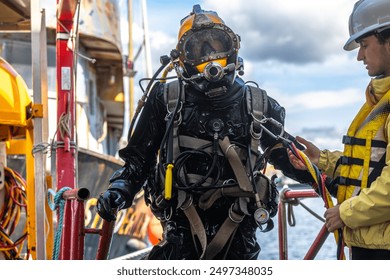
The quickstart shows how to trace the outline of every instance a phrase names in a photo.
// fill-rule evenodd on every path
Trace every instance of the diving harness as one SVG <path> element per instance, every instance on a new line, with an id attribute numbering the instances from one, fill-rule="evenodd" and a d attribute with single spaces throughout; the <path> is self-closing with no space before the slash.
<path id="1" fill-rule="evenodd" d="M 290 141 L 283 137 L 285 132 L 282 124 L 272 118 L 265 117 L 267 110 L 267 95 L 265 91 L 257 87 L 247 85 L 245 94 L 248 113 L 253 120 L 250 126 L 251 144 L 245 147 L 236 143 L 231 143 L 227 135 L 223 139 L 218 135 L 224 123 L 217 119 L 212 121 L 213 140 L 209 141 L 182 135 L 178 135 L 178 128 L 182 120 L 181 111 L 183 104 L 184 88 L 189 79 L 182 76 L 182 72 L 177 55 L 173 50 L 170 59 L 167 55 L 160 58 L 162 65 L 150 80 L 136 111 L 140 112 L 152 86 L 160 72 L 165 69 L 164 73 L 160 80 L 164 85 L 164 98 L 167 105 L 166 130 L 160 148 L 157 178 L 161 178 L 165 185 L 161 195 L 152 200 L 151 207 L 164 213 L 159 219 L 165 222 L 169 221 L 173 211 L 172 207 L 180 208 L 186 216 L 191 226 L 191 230 L 194 237 L 196 236 L 202 248 L 200 259 L 210 259 L 219 253 L 232 236 L 245 216 L 251 216 L 262 231 L 269 231 L 274 227 L 271 218 L 276 215 L 278 193 L 274 182 L 268 179 L 261 170 L 265 168 L 272 146 L 261 154 L 260 139 L 264 131 L 276 140 Z M 208 245 L 204 227 L 193 203 L 193 193 L 200 193 L 198 207 L 204 210 L 208 209 L 218 198 L 224 196 L 236 198 L 230 208 L 228 217 L 222 225 L 210 243 Z M 195 174 L 184 174 L 184 163 L 194 155 L 202 156 L 209 165 L 206 174 L 202 176 Z M 217 158 L 222 155 L 227 159 L 236 178 L 219 182 L 219 169 L 216 163 Z M 177 80 L 166 84 L 167 73 L 175 68 L 177 75 Z M 280 132 L 277 136 L 264 126 L 269 122 Z M 254 198 L 255 204 L 255 209 L 247 204 Z M 163 154 L 167 154 L 165 160 L 161 159 Z M 134 116 L 130 132 L 131 133 L 133 124 L 136 118 Z M 177 196 L 174 203 L 172 199 L 173 195 Z M 181 152 L 180 147 L 188 148 Z M 242 64 L 240 64 L 240 73 L 242 73 Z M 249 157 L 245 166 L 243 162 Z M 186 177 L 188 183 L 182 178 Z"/>

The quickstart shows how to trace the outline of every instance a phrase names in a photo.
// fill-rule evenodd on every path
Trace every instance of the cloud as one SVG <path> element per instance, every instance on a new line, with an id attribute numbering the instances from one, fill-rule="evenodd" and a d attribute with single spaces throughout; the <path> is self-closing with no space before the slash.
<path id="1" fill-rule="evenodd" d="M 350 88 L 334 91 L 317 91 L 305 92 L 288 97 L 284 95 L 279 96 L 278 100 L 283 104 L 284 104 L 287 110 L 292 113 L 309 110 L 315 110 L 327 108 L 340 108 L 348 106 L 357 103 L 362 104 L 364 96 L 361 90 L 362 89 Z"/>
<path id="2" fill-rule="evenodd" d="M 356 61 L 356 52 L 345 52 L 342 47 L 348 38 L 348 18 L 356 0 L 315 1 L 299 0 L 292 1 L 280 0 L 233 0 L 175 1 L 168 4 L 155 0 L 150 0 L 148 4 L 149 32 L 153 67 L 154 72 L 160 65 L 159 60 L 161 55 L 169 54 L 176 45 L 180 20 L 190 12 L 194 4 L 200 3 L 203 9 L 216 11 L 234 31 L 242 37 L 242 43 L 239 55 L 244 59 L 245 73 L 243 79 L 255 81 L 287 109 L 287 125 L 291 131 L 298 131 L 303 127 L 310 127 L 334 125 L 344 130 L 364 101 L 364 90 L 368 80 L 367 73 L 361 63 Z M 138 19 L 133 24 L 135 52 L 142 43 L 142 23 L 139 19 L 141 12 L 136 6 L 134 12 Z M 140 61 L 136 64 L 138 72 L 137 78 L 145 77 L 140 68 L 145 64 Z M 140 60 L 145 55 L 141 54 Z"/>
<path id="3" fill-rule="evenodd" d="M 273 61 L 291 64 L 306 64 L 326 61 L 330 56 L 341 53 L 344 44 L 348 37 L 348 17 L 356 0 L 332 1 L 319 1 L 297 0 L 293 1 L 279 0 L 232 0 L 224 1 L 223 7 L 220 0 L 205 0 L 199 2 L 204 10 L 215 10 L 235 32 L 240 35 L 242 42 L 240 53 L 245 59 L 256 62 Z M 158 57 L 163 54 L 169 54 L 170 50 L 176 46 L 177 34 L 180 20 L 191 11 L 195 1 L 180 1 L 168 6 L 151 0 L 148 4 L 148 16 L 152 55 Z M 135 18 L 139 18 L 141 13 L 139 7 L 134 7 Z M 133 24 L 141 29 L 141 20 Z M 143 43 L 139 39 L 135 39 L 138 44 Z"/>
<path id="4" fill-rule="evenodd" d="M 220 0 L 205 0 L 200 2 L 202 9 L 217 11 L 226 24 L 241 36 L 241 46 L 240 55 L 246 59 L 255 62 L 273 61 L 290 64 L 301 64 L 320 63 L 325 61 L 331 56 L 343 52 L 342 47 L 348 37 L 348 18 L 355 0 L 333 1 L 317 1 L 297 0 L 293 1 L 277 0 L 247 0 L 243 2 L 239 0 L 224 1 L 223 7 Z M 155 57 L 164 54 L 169 54 L 170 50 L 176 46 L 179 23 L 182 18 L 191 12 L 194 2 L 181 2 L 177 5 L 173 4 L 168 7 L 155 7 L 153 0 L 148 7 L 149 28 L 152 52 Z M 165 10 L 170 10 L 169 14 Z"/>
<path id="5" fill-rule="evenodd" d="M 355 0 L 340 1 L 315 1 L 297 0 L 293 1 L 277 0 L 247 0 L 243 2 L 239 0 L 231 0 L 222 9 L 219 0 L 208 0 L 204 2 L 204 9 L 215 9 L 230 27 L 242 37 L 242 51 L 247 59 L 258 61 L 274 60 L 285 63 L 300 64 L 325 61 L 327 57 L 339 51 L 348 37 L 348 17 L 353 6 Z"/>

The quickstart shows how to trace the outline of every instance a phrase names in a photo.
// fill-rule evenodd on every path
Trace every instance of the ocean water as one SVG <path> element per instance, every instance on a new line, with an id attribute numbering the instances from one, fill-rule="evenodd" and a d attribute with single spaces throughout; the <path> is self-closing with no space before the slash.
<path id="1" fill-rule="evenodd" d="M 292 227 L 287 224 L 288 260 L 302 260 L 320 231 L 324 223 L 300 205 L 298 205 L 293 207 L 292 206 L 296 224 Z M 262 232 L 258 231 L 257 235 L 259 243 L 261 247 L 261 251 L 258 259 L 269 260 L 279 260 L 278 218 L 277 214 L 273 219 L 275 225 L 274 229 L 268 232 Z M 317 260 L 337 260 L 337 245 L 335 239 L 334 234 L 330 233 L 314 259 Z M 320 198 L 302 198 L 300 201 L 322 218 L 326 209 L 323 200 Z"/>

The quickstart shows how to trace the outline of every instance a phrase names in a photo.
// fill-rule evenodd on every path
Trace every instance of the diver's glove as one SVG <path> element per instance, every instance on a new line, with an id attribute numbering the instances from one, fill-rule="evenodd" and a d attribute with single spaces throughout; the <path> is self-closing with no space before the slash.
<path id="1" fill-rule="evenodd" d="M 284 175 L 290 178 L 303 184 L 307 184 L 311 185 L 315 184 L 315 181 L 308 170 L 301 170 L 295 169 L 293 165 L 290 163 L 287 152 L 287 149 L 283 147 L 284 148 L 279 148 L 272 151 L 269 162 L 273 165 L 275 169 L 280 170 L 281 170 Z"/>
<path id="2" fill-rule="evenodd" d="M 126 188 L 128 183 L 124 180 L 116 180 L 110 184 L 109 188 L 104 192 L 100 194 L 97 203 L 97 211 L 100 216 L 104 219 L 108 221 L 112 221 L 116 219 L 116 212 L 124 208 L 126 204 L 126 200 L 123 194 L 120 190 Z"/>
<path id="3" fill-rule="evenodd" d="M 140 191 L 141 185 L 134 183 L 131 179 L 133 176 L 135 168 L 136 169 L 135 165 L 130 164 L 126 164 L 125 166 L 114 172 L 109 181 L 109 187 L 104 193 L 100 194 L 98 199 L 97 206 L 97 211 L 100 216 L 107 221 L 111 221 L 115 220 L 117 211 L 130 207 L 132 205 L 135 195 Z"/>

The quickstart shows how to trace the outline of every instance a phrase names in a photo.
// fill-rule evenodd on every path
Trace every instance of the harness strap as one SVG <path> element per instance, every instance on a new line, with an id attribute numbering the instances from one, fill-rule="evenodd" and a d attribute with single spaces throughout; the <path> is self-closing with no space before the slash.
<path id="1" fill-rule="evenodd" d="M 198 174 L 195 174 L 187 172 L 186 174 L 185 172 L 185 177 L 186 181 L 190 184 L 194 184 L 198 182 L 204 177 Z M 213 179 L 211 178 L 207 178 L 204 183 L 209 184 L 211 184 L 213 181 Z M 218 182 L 214 182 L 217 184 L 221 184 L 224 182 L 221 180 L 216 181 Z M 184 174 L 180 174 L 181 178 L 184 178 Z"/>
<path id="2" fill-rule="evenodd" d="M 262 130 L 262 126 L 261 126 L 259 121 L 263 119 L 263 116 L 267 114 L 268 106 L 267 95 L 266 91 L 259 88 L 251 86 L 247 86 L 246 97 L 247 106 L 248 114 L 254 118 L 252 122 L 253 128 L 251 140 L 251 150 L 257 152 L 258 152 L 260 144 L 260 139 Z M 256 154 L 252 153 L 253 154 L 249 155 L 253 167 L 256 160 Z"/>
<path id="3" fill-rule="evenodd" d="M 207 238 L 204 226 L 197 212 L 195 207 L 192 202 L 191 196 L 187 196 L 187 199 L 181 207 L 182 210 L 185 214 L 190 224 L 190 227 L 193 238 L 197 237 L 200 243 L 202 250 L 200 257 L 200 259 L 211 259 L 215 257 L 225 246 L 230 238 L 233 238 L 235 232 L 238 226 L 242 221 L 245 215 L 239 211 L 240 207 L 236 201 L 229 210 L 228 218 L 224 222 L 210 243 L 207 246 Z"/>
<path id="4" fill-rule="evenodd" d="M 236 187 L 220 188 L 216 189 L 207 191 L 200 196 L 198 205 L 201 209 L 205 210 L 209 208 L 213 205 L 215 201 L 221 197 L 246 197 L 253 196 L 253 193 L 250 193 L 242 191 L 239 186 L 234 186 Z"/>
<path id="5" fill-rule="evenodd" d="M 351 145 L 366 146 L 366 139 L 362 138 L 358 138 L 349 136 L 348 135 L 344 135 L 342 141 L 343 144 L 347 145 Z M 385 148 L 387 147 L 387 143 L 385 141 L 375 140 L 371 140 L 371 147 Z"/>
<path id="6" fill-rule="evenodd" d="M 254 114 L 252 115 L 258 120 L 262 120 L 263 116 L 267 114 L 268 106 L 267 98 L 267 94 L 266 91 L 259 88 L 257 87 L 249 86 L 247 87 L 248 91 L 246 93 L 247 107 L 249 116 L 250 115 Z M 254 128 L 256 133 L 260 133 L 262 129 L 259 122 L 254 121 Z"/>
<path id="7" fill-rule="evenodd" d="M 177 104 L 177 102 L 182 102 L 179 99 L 180 88 L 180 84 L 178 80 L 176 80 L 169 83 L 165 83 L 164 86 L 164 100 L 167 105 L 167 108 L 168 114 L 173 113 L 175 108 Z M 172 116 L 174 119 L 175 117 L 172 130 L 173 128 L 172 134 L 173 132 L 173 159 L 176 159 L 180 152 L 179 146 L 178 131 L 178 126 L 181 121 L 180 117 L 176 119 L 176 116 Z M 183 91 L 184 93 L 184 88 Z"/>
<path id="8" fill-rule="evenodd" d="M 372 172 L 369 175 L 367 179 L 367 187 L 370 187 L 371 183 L 376 180 L 376 178 L 381 174 L 382 170 L 385 165 L 386 154 L 384 154 L 379 161 L 370 161 L 369 167 L 373 168 Z M 340 165 L 350 165 L 354 164 L 363 166 L 365 160 L 362 159 L 350 157 L 342 156 L 337 160 L 333 173 L 333 179 L 335 176 L 336 171 Z M 359 187 L 362 185 L 362 180 L 354 179 L 342 176 L 337 176 L 330 184 L 331 187 L 337 184 L 348 186 L 351 185 Z M 355 142 L 360 142 L 357 145 L 363 144 L 363 139 L 365 147 L 365 139 L 356 138 L 352 137 L 348 137 L 344 136 L 343 141 L 344 143 L 344 138 L 353 138 L 352 142 L 357 143 Z M 375 140 L 372 140 L 372 144 L 375 141 L 377 145 L 382 145 L 383 141 Z"/>
<path id="9" fill-rule="evenodd" d="M 349 178 L 347 177 L 340 176 L 336 178 L 335 181 L 336 184 L 348 186 L 351 185 L 360 187 L 362 182 L 360 181 L 362 180 Z"/>
<path id="10" fill-rule="evenodd" d="M 345 165 L 359 165 L 363 166 L 364 160 L 359 158 L 349 157 L 345 156 L 341 156 L 340 159 L 340 164 Z M 370 161 L 369 163 L 369 167 L 376 168 L 383 168 L 383 163 L 379 161 Z"/>
<path id="11" fill-rule="evenodd" d="M 202 139 L 184 135 L 179 135 L 179 138 L 180 146 L 185 149 L 187 148 L 190 149 L 194 149 L 194 150 L 202 148 L 202 150 L 208 153 L 212 153 L 213 151 L 213 143 L 210 141 Z M 219 151 L 218 150 L 218 155 L 223 156 L 223 154 Z"/>
<path id="12" fill-rule="evenodd" d="M 379 176 L 383 169 L 386 164 L 385 162 L 386 160 L 386 154 L 384 154 L 380 160 L 379 161 L 380 165 L 381 163 L 381 167 L 373 170 L 369 175 L 368 178 L 368 186 L 370 186 L 373 181 L 375 181 L 378 176 Z"/>
<path id="13" fill-rule="evenodd" d="M 204 259 L 213 259 L 223 248 L 228 242 L 229 238 L 233 238 L 236 231 L 239 225 L 244 218 L 245 214 L 239 213 L 239 207 L 236 201 L 232 206 L 229 211 L 229 217 L 227 218 L 219 229 L 217 233 L 211 241 L 207 247 L 205 252 Z"/>
<path id="14" fill-rule="evenodd" d="M 246 171 L 237 153 L 234 148 L 234 145 L 231 144 L 229 138 L 226 136 L 224 139 L 219 141 L 220 146 L 222 150 L 229 162 L 235 175 L 238 182 L 240 188 L 245 191 L 249 192 L 253 192 L 253 188 Z"/>
<path id="15" fill-rule="evenodd" d="M 189 222 L 193 238 L 197 237 L 200 243 L 202 250 L 201 257 L 200 255 L 201 260 L 203 258 L 206 251 L 207 243 L 207 237 L 205 231 L 205 229 L 203 223 L 198 214 L 195 207 L 192 202 L 192 196 L 187 196 L 187 198 L 183 205 L 181 207 Z"/>

